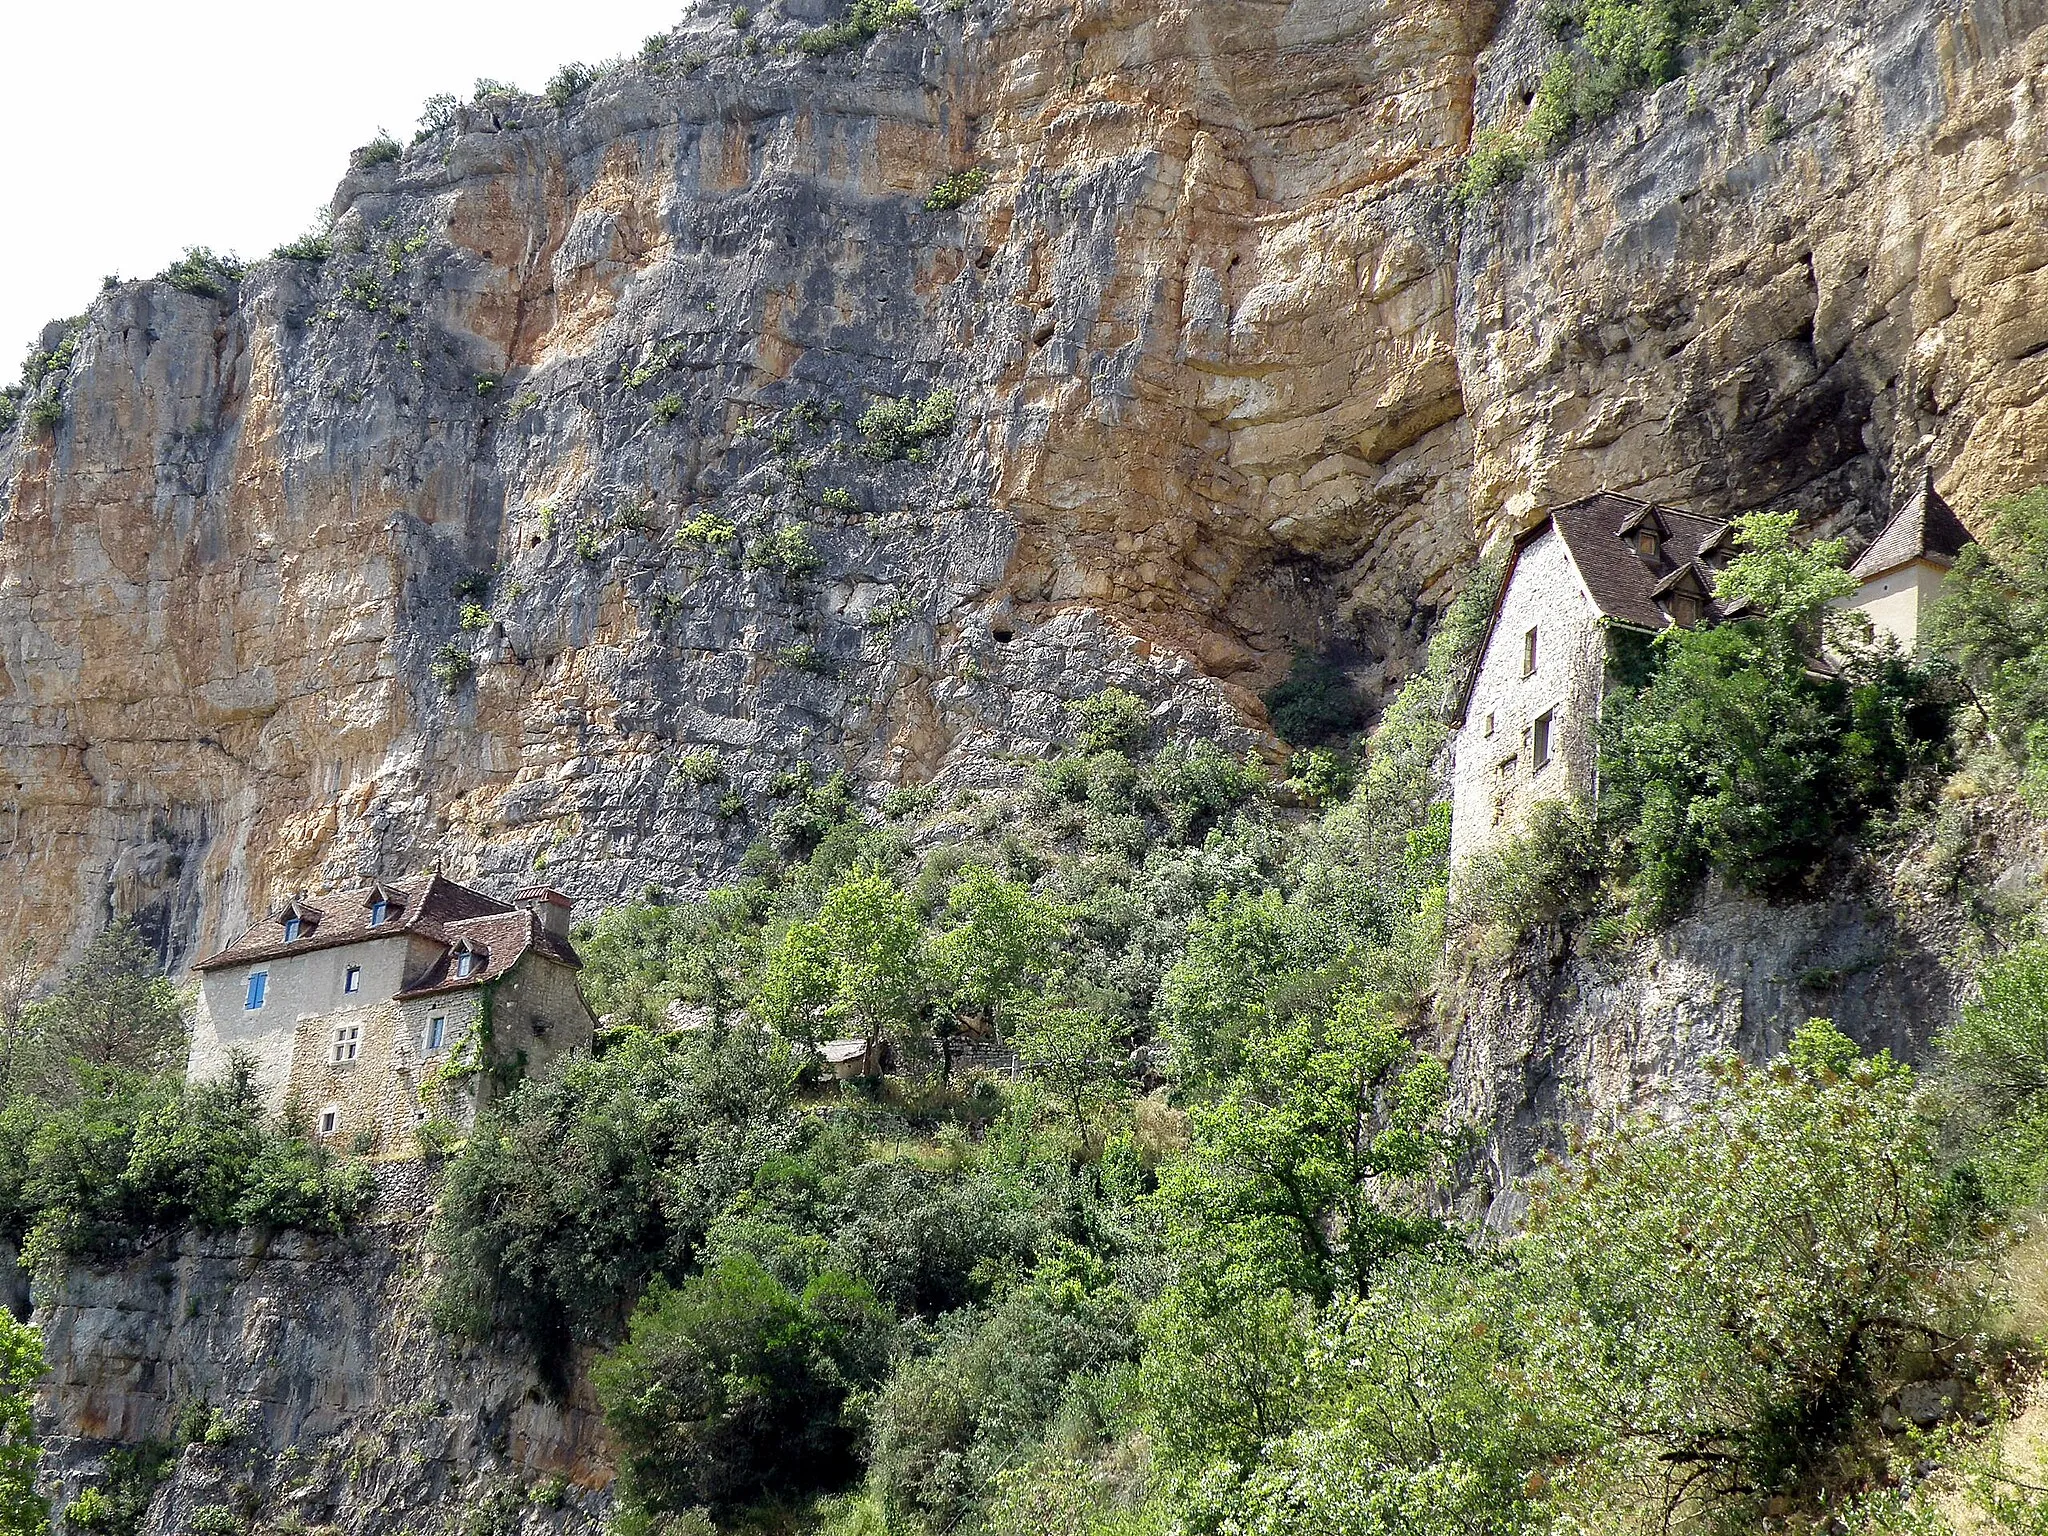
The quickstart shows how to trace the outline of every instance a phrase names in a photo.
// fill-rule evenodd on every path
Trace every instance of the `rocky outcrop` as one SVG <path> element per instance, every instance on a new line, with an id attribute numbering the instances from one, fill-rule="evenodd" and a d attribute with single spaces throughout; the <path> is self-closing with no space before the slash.
<path id="1" fill-rule="evenodd" d="M 107 1453 L 157 1445 L 173 1448 L 141 1529 L 146 1536 L 209 1528 L 207 1519 L 248 1527 L 379 1534 L 409 1528 L 575 1536 L 600 1529 L 610 1506 L 611 1459 L 599 1415 L 580 1385 L 565 1399 L 544 1384 L 529 1361 L 508 1350 L 456 1346 L 435 1331 L 421 1310 L 423 1232 L 417 1217 L 363 1225 L 344 1238 L 184 1235 L 110 1268 L 74 1268 L 35 1313 L 52 1367 L 37 1396 L 45 1478 L 59 1512 L 86 1487 L 108 1485 Z"/>
<path id="2" fill-rule="evenodd" d="M 111 910 L 138 914 L 177 966 L 287 891 L 436 860 L 466 879 L 548 879 L 598 901 L 723 872 L 772 812 L 775 776 L 797 763 L 873 785 L 972 782 L 1060 734 L 1061 702 L 1116 681 L 1143 691 L 1170 725 L 1274 748 L 1254 696 L 1299 646 L 1327 649 L 1369 690 L 1400 674 L 1476 543 L 1551 501 L 1607 485 L 1725 509 L 1800 503 L 1846 528 L 1872 527 L 1899 478 L 1928 465 L 1965 514 L 2042 473 L 2036 182 L 2048 155 L 2034 94 L 2048 32 L 2043 0 L 1868 0 L 1846 11 L 1794 6 L 1746 46 L 1637 101 L 1505 190 L 1467 208 L 1451 192 L 1474 123 L 1517 112 L 1547 49 L 1535 4 L 1031 0 L 981 0 L 818 59 L 791 46 L 833 6 L 788 0 L 741 33 L 713 6 L 567 103 L 501 95 L 340 187 L 332 258 L 262 263 L 220 299 L 149 281 L 98 298 L 60 391 L 64 419 L 0 436 L 0 746 L 12 786 L 2 927 L 79 941 Z M 862 434 L 871 405 L 951 400 L 950 431 Z M 977 168 L 989 183 L 956 210 L 925 207 L 941 178 Z"/>

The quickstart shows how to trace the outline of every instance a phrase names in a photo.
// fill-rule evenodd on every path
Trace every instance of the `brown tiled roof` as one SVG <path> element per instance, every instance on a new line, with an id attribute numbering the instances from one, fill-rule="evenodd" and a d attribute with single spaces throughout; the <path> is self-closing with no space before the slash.
<path id="1" fill-rule="evenodd" d="M 1969 532 L 1935 488 L 1929 473 L 1912 499 L 1890 521 L 1852 566 L 1850 574 L 1862 583 L 1917 559 L 1926 558 L 1949 565 L 1972 540 Z"/>
<path id="2" fill-rule="evenodd" d="M 570 944 L 544 931 L 531 913 L 433 873 L 373 885 L 323 898 L 319 921 L 294 942 L 283 939 L 284 909 L 256 924 L 228 946 L 194 966 L 201 971 L 404 935 L 415 935 L 444 947 L 436 966 L 407 986 L 404 994 L 477 985 L 500 976 L 530 948 L 575 968 L 582 964 Z M 489 951 L 489 964 L 475 976 L 455 981 L 448 973 L 447 952 L 465 936 Z M 396 914 L 377 927 L 369 925 L 370 901 L 380 891 L 399 906 Z M 311 910 L 299 903 L 302 916 Z"/>
<path id="3" fill-rule="evenodd" d="M 530 912 L 516 910 L 469 918 L 444 925 L 450 945 L 424 973 L 410 979 L 397 995 L 409 998 L 481 985 L 502 977 L 524 954 L 534 950 L 551 959 L 580 969 L 581 962 L 567 942 L 546 932 Z M 484 965 L 467 977 L 456 976 L 456 953 L 465 940 L 471 948 L 484 952 Z"/>
<path id="4" fill-rule="evenodd" d="M 1522 553 L 1546 531 L 1555 526 L 1596 607 L 1603 616 L 1638 629 L 1658 630 L 1673 622 L 1655 599 L 1681 583 L 1683 573 L 1691 569 L 1709 595 L 1713 589 L 1715 568 L 1729 553 L 1726 522 L 1609 491 L 1558 507 L 1517 537 L 1478 652 L 1483 659 Z M 1623 536 L 1646 524 L 1660 533 L 1660 555 L 1646 561 Z M 1476 662 L 1462 684 L 1453 724 L 1462 728 L 1478 674 Z M 1704 606 L 1704 618 L 1711 623 L 1729 616 L 1710 596 Z"/>
<path id="5" fill-rule="evenodd" d="M 1668 627 L 1672 621 L 1656 598 L 1677 586 L 1688 567 L 1710 595 L 1714 584 L 1711 560 L 1724 546 L 1725 521 L 1674 508 L 1655 505 L 1608 491 L 1554 509 L 1548 521 L 1556 527 L 1600 614 L 1609 619 L 1638 629 L 1654 631 Z M 1622 535 L 1651 518 L 1663 532 L 1658 555 L 1652 560 L 1640 555 Z M 1715 621 L 1725 616 L 1710 598 L 1705 617 Z"/>

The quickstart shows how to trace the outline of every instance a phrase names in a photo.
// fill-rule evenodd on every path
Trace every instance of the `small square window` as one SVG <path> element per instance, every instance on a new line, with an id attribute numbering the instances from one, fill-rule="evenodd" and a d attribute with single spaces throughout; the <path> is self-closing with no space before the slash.
<path id="1" fill-rule="evenodd" d="M 430 1052 L 442 1049 L 445 1043 L 446 1027 L 446 1020 L 444 1016 L 433 1016 L 429 1021 L 426 1032 L 425 1049 Z"/>
<path id="2" fill-rule="evenodd" d="M 328 1106 L 321 1111 L 319 1117 L 319 1134 L 324 1136 L 334 1134 L 338 1127 L 338 1108 L 334 1106 Z"/>
<path id="3" fill-rule="evenodd" d="M 345 971 L 344 982 L 344 992 L 352 994 L 360 991 L 361 979 L 361 968 L 357 966 L 348 966 Z"/>
<path id="4" fill-rule="evenodd" d="M 353 1062 L 357 1059 L 360 1043 L 360 1026 L 347 1025 L 335 1027 L 331 1050 L 331 1063 L 339 1065 Z"/>
<path id="5" fill-rule="evenodd" d="M 1526 677 L 1536 672 L 1538 656 L 1538 627 L 1531 627 L 1526 633 L 1524 638 L 1522 674 Z"/>
<path id="6" fill-rule="evenodd" d="M 259 971 L 248 976 L 245 1009 L 257 1009 L 263 1006 L 267 990 L 267 972 Z"/>
<path id="7" fill-rule="evenodd" d="M 1546 711 L 1537 718 L 1533 725 L 1532 744 L 1533 768 L 1540 771 L 1551 761 L 1551 743 L 1554 711 Z"/>

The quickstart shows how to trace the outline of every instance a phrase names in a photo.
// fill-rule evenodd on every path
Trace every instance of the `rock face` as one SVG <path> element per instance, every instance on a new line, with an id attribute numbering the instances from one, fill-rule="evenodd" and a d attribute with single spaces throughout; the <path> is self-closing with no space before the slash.
<path id="1" fill-rule="evenodd" d="M 436 861 L 464 879 L 547 879 L 595 902 L 723 872 L 772 810 L 773 776 L 797 763 L 872 785 L 972 782 L 1061 732 L 1060 703 L 1116 681 L 1143 691 L 1172 726 L 1273 746 L 1254 696 L 1300 647 L 1327 649 L 1369 689 L 1398 675 L 1477 544 L 1548 502 L 1606 485 L 1724 510 L 1795 503 L 1868 530 L 1901 478 L 1929 465 L 1964 513 L 2041 475 L 2040 110 L 2048 0 L 1796 8 L 1730 57 L 1639 101 L 1491 200 L 1464 208 L 1450 190 L 1474 123 L 1518 110 L 1546 49 L 1533 3 L 1170 0 L 982 0 L 817 60 L 787 46 L 833 8 L 789 0 L 740 33 L 712 6 L 567 103 L 501 95 L 338 188 L 333 257 L 264 262 L 219 298 L 147 281 L 101 295 L 56 393 L 64 419 L 0 435 L 0 744 L 13 788 L 2 927 L 82 941 L 110 910 L 136 914 L 178 966 L 287 892 Z M 925 207 L 941 179 L 978 168 L 989 183 L 956 210 Z"/>
<path id="2" fill-rule="evenodd" d="M 58 1510 L 86 1486 L 105 1486 L 107 1451 L 173 1442 L 183 1422 L 189 1441 L 169 1464 L 140 1531 L 146 1536 L 206 1528 L 202 1510 L 228 1509 L 239 1527 L 373 1533 L 443 1526 L 536 1536 L 578 1536 L 599 1529 L 610 1504 L 611 1459 L 596 1408 L 580 1386 L 567 1400 L 552 1393 L 527 1361 L 499 1351 L 455 1347 L 432 1330 L 420 1306 L 421 1223 L 412 1217 L 365 1226 L 342 1239 L 189 1236 L 109 1269 L 75 1269 L 36 1313 L 52 1366 L 37 1399 L 46 1478 Z"/>

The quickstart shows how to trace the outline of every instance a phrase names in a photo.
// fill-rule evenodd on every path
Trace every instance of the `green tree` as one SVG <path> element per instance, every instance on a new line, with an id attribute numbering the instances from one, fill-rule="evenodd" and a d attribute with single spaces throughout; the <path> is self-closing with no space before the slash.
<path id="1" fill-rule="evenodd" d="M 48 1528 L 48 1504 L 36 1489 L 41 1453 L 34 1436 L 33 1387 L 46 1369 L 41 1340 L 36 1330 L 0 1308 L 0 1532 L 7 1536 L 40 1536 Z"/>
<path id="2" fill-rule="evenodd" d="M 1419 1198 L 1428 1182 L 1447 1174 L 1457 1140 L 1447 1128 L 1448 1074 L 1440 1060 L 1417 1052 L 1381 1005 L 1365 995 L 1341 995 L 1323 1018 L 1264 1028 L 1247 1044 L 1242 1072 L 1211 1102 L 1190 1110 L 1191 1151 L 1162 1171 L 1158 1198 L 1172 1243 L 1186 1252 L 1218 1258 L 1242 1282 L 1262 1291 L 1279 1286 L 1324 1303 L 1339 1294 L 1365 1294 L 1379 1268 L 1397 1253 L 1442 1241 L 1447 1231 Z"/>
<path id="3" fill-rule="evenodd" d="M 835 1485 L 853 1468 L 854 1434 L 840 1411 L 849 1391 L 873 1386 L 883 1371 L 891 1322 L 870 1291 L 841 1275 L 822 1275 L 796 1296 L 750 1258 L 734 1255 L 677 1288 L 657 1284 L 634 1311 L 627 1339 L 595 1364 L 592 1379 L 609 1428 L 622 1448 L 626 1500 L 647 1513 L 681 1514 L 701 1505 L 722 1511 L 771 1491 L 782 1493 Z"/>
<path id="4" fill-rule="evenodd" d="M 1653 642 L 1653 676 L 1639 693 L 1612 697 L 1601 724 L 1601 819 L 1646 914 L 1659 921 L 1673 917 L 1709 867 L 1761 895 L 1787 895 L 1802 891 L 1837 842 L 1895 802 L 1901 785 L 1916 768 L 1937 761 L 1947 736 L 1947 711 L 1931 679 L 1890 651 L 1849 654 L 1840 676 L 1816 676 L 1812 662 L 1822 638 L 1826 605 L 1846 584 L 1835 543 L 1800 549 L 1790 542 L 1791 517 L 1738 518 L 1736 537 L 1743 549 L 1716 584 L 1722 601 L 1747 603 L 1745 619 L 1709 628 L 1664 630 Z"/>
<path id="5" fill-rule="evenodd" d="M 1013 1038 L 1020 1059 L 1033 1076 L 1064 1109 L 1072 1124 L 1076 1148 L 1086 1145 L 1090 1118 L 1110 1102 L 1123 1077 L 1129 1050 L 1126 1034 L 1097 1010 L 1054 1001 L 1021 1009 Z"/>
<path id="6" fill-rule="evenodd" d="M 753 1032 L 708 1030 L 664 1037 L 628 1033 L 600 1059 L 574 1056 L 523 1084 L 488 1110 L 449 1168 L 431 1235 L 441 1263 L 433 1306 L 444 1327 L 481 1338 L 498 1324 L 516 1328 L 551 1362 L 559 1364 L 571 1339 L 599 1340 L 612 1336 L 635 1297 L 660 1273 L 687 1273 L 711 1222 L 751 1182 L 764 1159 L 796 1149 L 803 1128 L 788 1111 L 801 1065 L 790 1046 Z"/>
<path id="7" fill-rule="evenodd" d="M 932 959 L 955 1010 L 980 1012 L 1000 1034 L 1004 1014 L 1019 997 L 1033 995 L 1060 969 L 1071 937 L 1069 914 L 1061 906 L 1038 895 L 1025 883 L 1003 878 L 980 864 L 970 864 L 961 871 L 945 900 L 945 926 L 932 942 Z"/>
<path id="8" fill-rule="evenodd" d="M 1577 1446 L 1541 1401 L 1520 1390 L 1525 1360 L 1519 1281 L 1511 1265 L 1416 1258 L 1397 1260 L 1374 1293 L 1333 1306 L 1319 1321 L 1307 1357 L 1304 1400 L 1296 1427 L 1268 1441 L 1248 1478 L 1184 1479 L 1194 1528 L 1331 1533 L 1347 1536 L 1425 1536 L 1440 1532 L 1512 1536 L 1544 1528 L 1546 1473 Z"/>
<path id="9" fill-rule="evenodd" d="M 101 932 L 67 971 L 58 989 L 48 998 L 30 1006 L 28 1028 L 41 1044 L 47 1085 L 61 1083 L 61 1064 L 74 1060 L 96 1067 L 152 1072 L 179 1064 L 185 1048 L 186 1034 L 181 1000 L 173 984 L 160 973 L 154 956 L 132 923 L 120 919 Z"/>
<path id="10" fill-rule="evenodd" d="M 828 893 L 815 919 L 792 923 L 768 952 L 754 1003 L 762 1017 L 793 1036 L 814 1041 L 841 1030 L 859 1034 L 872 1046 L 891 1031 L 921 1031 L 932 1005 L 933 975 L 926 933 L 912 899 L 887 875 L 869 866 L 853 873 Z"/>
<path id="11" fill-rule="evenodd" d="M 2048 793 L 2048 777 L 2035 765 L 2048 758 L 2048 487 L 1990 505 L 1983 540 L 1962 550 L 1928 617 L 1926 645 L 1954 661 L 1990 731 L 2015 759 L 2029 767 L 2028 789 L 2036 798 Z"/>
<path id="12" fill-rule="evenodd" d="M 1905 1352 L 1934 1343 L 1971 1313 L 1963 1266 L 1969 1239 L 1951 1220 L 1910 1071 L 1883 1055 L 1867 1059 L 1825 1020 L 1803 1026 L 1785 1056 L 1762 1071 L 1724 1062 L 1711 1100 L 1681 1121 L 1634 1120 L 1594 1139 L 1573 1163 L 1554 1167 L 1534 1186 L 1525 1233 L 1514 1246 L 1537 1316 L 1527 1364 L 1528 1391 L 1577 1423 L 1590 1453 L 1629 1463 L 1673 1509 L 1706 1496 L 1725 1501 L 1786 1488 L 1849 1442 L 1861 1416 L 1872 1413 Z"/>

